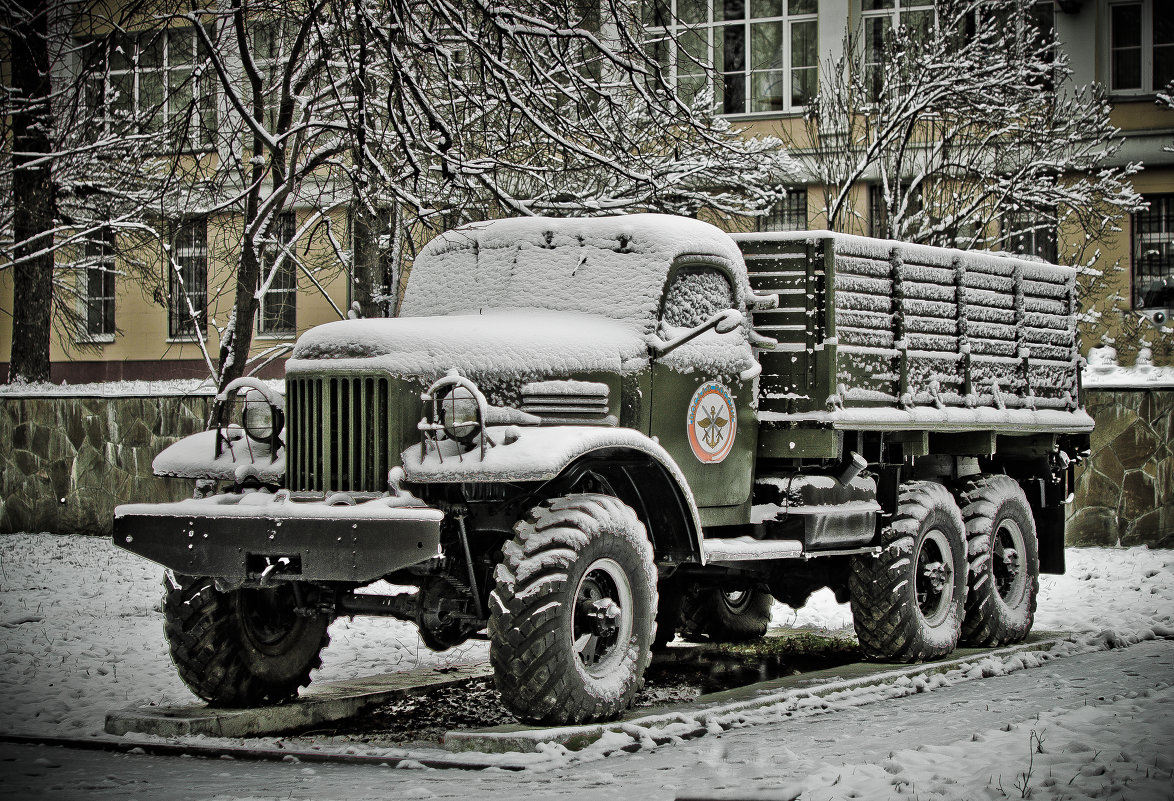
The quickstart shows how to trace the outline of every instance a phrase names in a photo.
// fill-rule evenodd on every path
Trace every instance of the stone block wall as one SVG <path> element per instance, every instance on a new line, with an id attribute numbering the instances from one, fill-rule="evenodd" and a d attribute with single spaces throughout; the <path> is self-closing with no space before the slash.
<path id="1" fill-rule="evenodd" d="M 0 394 L 0 532 L 27 531 L 109 534 L 114 506 L 128 502 L 165 502 L 190 497 L 191 481 L 157 478 L 150 473 L 153 456 L 177 439 L 202 430 L 212 399 L 210 395 L 108 396 L 23 396 Z M 1078 469 L 1075 501 L 1069 506 L 1068 543 L 1072 545 L 1115 544 L 1147 544 L 1157 547 L 1174 547 L 1174 389 L 1092 389 L 1084 394 L 1095 423 L 1090 460 Z"/>
<path id="2" fill-rule="evenodd" d="M 156 478 L 150 470 L 154 455 L 179 438 L 202 430 L 212 401 L 211 396 L 24 396 L 0 394 L 0 461 L 0 532 L 29 531 L 110 534 L 114 506 L 128 502 L 164 502 L 190 497 L 192 481 Z"/>
<path id="3" fill-rule="evenodd" d="M 1091 437 L 1091 458 L 1078 468 L 1074 502 L 1070 505 L 1066 538 L 1069 545 L 1129 545 L 1146 544 L 1156 547 L 1174 547 L 1174 388 L 1134 389 L 1087 389 L 1084 399 L 1096 425 Z"/>

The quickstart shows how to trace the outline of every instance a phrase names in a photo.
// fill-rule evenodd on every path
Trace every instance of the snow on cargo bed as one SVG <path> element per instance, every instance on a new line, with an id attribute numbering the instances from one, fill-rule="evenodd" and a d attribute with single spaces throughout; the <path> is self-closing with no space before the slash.
<path id="1" fill-rule="evenodd" d="M 798 231 L 743 234 L 732 234 L 734 241 L 809 242 L 813 244 L 832 239 L 837 251 L 850 255 L 883 261 L 889 258 L 895 247 L 904 259 L 924 266 L 933 265 L 952 269 L 954 259 L 965 253 L 966 265 L 982 265 L 1000 272 L 1013 265 L 1020 266 L 1025 278 L 1052 280 L 1074 276 L 1076 272 L 1075 268 L 1057 265 L 1015 254 L 989 251 L 962 251 L 957 249 L 915 244 L 826 231 Z"/>
<path id="2" fill-rule="evenodd" d="M 617 217 L 557 219 L 539 217 L 507 219 L 471 224 L 437 236 L 422 250 L 413 265 L 401 310 L 403 316 L 440 315 L 494 308 L 538 308 L 599 314 L 636 323 L 648 334 L 652 329 L 671 263 L 685 254 L 703 254 L 727 259 L 739 278 L 737 293 L 749 292 L 740 252 L 728 235 L 706 222 L 667 215 L 639 214 Z"/>

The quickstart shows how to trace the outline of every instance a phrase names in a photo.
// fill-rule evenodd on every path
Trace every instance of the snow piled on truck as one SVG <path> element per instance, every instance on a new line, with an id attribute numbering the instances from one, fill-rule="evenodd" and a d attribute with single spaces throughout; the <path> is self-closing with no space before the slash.
<path id="1" fill-rule="evenodd" d="M 290 375 L 306 371 L 321 372 L 382 371 L 392 375 L 432 375 L 442 369 L 459 368 L 464 375 L 479 381 L 482 377 L 508 375 L 521 380 L 542 378 L 550 375 L 595 372 L 621 373 L 625 361 L 648 359 L 644 339 L 629 326 L 603 316 L 555 312 L 539 310 L 491 310 L 487 312 L 440 317 L 347 320 L 320 326 L 301 337 L 286 367 Z"/>
<path id="2" fill-rule="evenodd" d="M 652 331 L 670 266 L 676 258 L 692 253 L 724 258 L 741 278 L 737 292 L 749 292 L 741 255 L 730 237 L 706 222 L 667 215 L 643 214 L 614 217 L 573 219 L 521 218 L 475 223 L 442 234 L 428 244 L 414 262 L 401 309 L 402 317 L 442 315 L 496 308 L 536 308 L 603 315 L 641 325 L 644 334 Z"/>

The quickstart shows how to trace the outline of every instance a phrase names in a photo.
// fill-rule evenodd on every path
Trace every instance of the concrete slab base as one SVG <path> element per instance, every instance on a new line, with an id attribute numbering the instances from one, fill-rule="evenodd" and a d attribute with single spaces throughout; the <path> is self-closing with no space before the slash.
<path id="1" fill-rule="evenodd" d="M 486 662 L 443 669 L 427 668 L 312 686 L 301 697 L 285 704 L 247 709 L 216 709 L 200 703 L 182 707 L 135 707 L 106 714 L 105 731 L 113 736 L 134 733 L 170 737 L 201 735 L 217 737 L 246 737 L 278 734 L 306 726 L 336 722 L 353 716 L 370 707 L 435 688 L 457 684 L 476 678 L 491 675 L 492 671 Z"/>
<path id="2" fill-rule="evenodd" d="M 653 713 L 643 710 L 632 711 L 612 723 L 554 727 L 536 727 L 512 724 L 477 730 L 449 731 L 444 738 L 445 749 L 456 752 L 472 751 L 496 753 L 519 752 L 537 752 L 541 743 L 555 743 L 572 750 L 584 748 L 610 731 L 620 732 L 631 726 L 650 727 L 685 722 L 696 722 L 699 733 L 705 731 L 707 722 L 713 718 L 781 703 L 793 697 L 820 697 L 836 692 L 889 683 L 902 677 L 944 673 L 987 656 L 1007 656 L 1027 651 L 1049 650 L 1067 638 L 1053 633 L 1040 632 L 1031 635 L 1024 644 L 994 649 L 958 648 L 947 660 L 904 666 L 860 662 L 808 673 L 789 676 L 702 696 L 687 705 L 659 708 Z"/>

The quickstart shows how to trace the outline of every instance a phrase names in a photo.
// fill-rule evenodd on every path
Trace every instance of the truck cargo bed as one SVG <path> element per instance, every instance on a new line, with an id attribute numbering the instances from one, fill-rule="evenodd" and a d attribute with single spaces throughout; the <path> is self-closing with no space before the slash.
<path id="1" fill-rule="evenodd" d="M 1015 257 L 914 245 L 834 233 L 814 232 L 741 234 L 734 237 L 743 251 L 754 290 L 779 295 L 778 308 L 754 313 L 755 330 L 779 341 L 776 349 L 762 353 L 759 407 L 763 430 L 760 455 L 834 457 L 838 451 L 836 431 L 902 431 L 943 436 L 986 431 L 991 437 L 1088 432 L 1093 420 L 1081 409 L 1074 269 Z"/>

